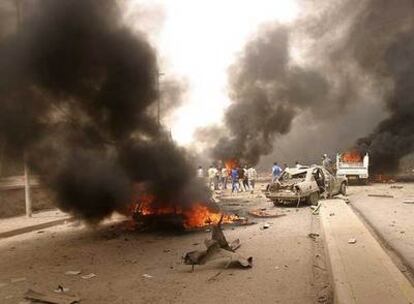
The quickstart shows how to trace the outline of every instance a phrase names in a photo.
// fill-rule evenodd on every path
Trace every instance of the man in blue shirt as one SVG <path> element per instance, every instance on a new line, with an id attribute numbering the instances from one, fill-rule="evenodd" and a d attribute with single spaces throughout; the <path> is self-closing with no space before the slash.
<path id="1" fill-rule="evenodd" d="M 239 179 L 238 168 L 232 168 L 231 172 L 232 186 L 232 193 L 236 192 L 236 194 L 239 190 Z"/>
<path id="2" fill-rule="evenodd" d="M 280 166 L 278 166 L 277 162 L 275 162 L 272 167 L 272 183 L 274 183 L 280 175 L 282 172 L 282 170 Z"/>

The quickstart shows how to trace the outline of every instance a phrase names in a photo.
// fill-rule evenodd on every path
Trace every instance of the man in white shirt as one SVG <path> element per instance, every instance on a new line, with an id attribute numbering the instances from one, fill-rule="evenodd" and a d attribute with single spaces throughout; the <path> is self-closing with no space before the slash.
<path id="1" fill-rule="evenodd" d="M 255 182 L 257 178 L 257 173 L 256 169 L 252 166 L 250 166 L 250 167 L 247 171 L 247 175 L 249 187 L 252 193 L 253 193 L 255 186 Z"/>
<path id="2" fill-rule="evenodd" d="M 204 171 L 202 167 L 203 166 L 199 166 L 197 170 L 196 176 L 199 178 L 203 178 L 204 176 Z"/>
<path id="3" fill-rule="evenodd" d="M 216 184 L 217 179 L 217 175 L 218 171 L 212 164 L 208 170 L 209 186 L 211 189 L 213 185 L 213 189 L 216 189 L 217 187 L 217 182 Z"/>
<path id="4" fill-rule="evenodd" d="M 227 189 L 227 186 L 229 173 L 227 169 L 227 168 L 223 167 L 225 168 L 222 168 L 221 173 L 221 179 L 222 189 Z"/>

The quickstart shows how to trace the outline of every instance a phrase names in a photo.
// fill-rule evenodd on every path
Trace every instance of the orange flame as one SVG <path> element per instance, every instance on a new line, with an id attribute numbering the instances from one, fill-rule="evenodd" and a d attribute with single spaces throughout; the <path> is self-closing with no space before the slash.
<path id="1" fill-rule="evenodd" d="M 346 152 L 342 154 L 342 161 L 348 163 L 357 163 L 362 162 L 362 158 L 360 153 L 357 151 L 353 151 L 349 152 Z"/>
<path id="2" fill-rule="evenodd" d="M 375 176 L 374 174 L 373 180 L 378 183 L 394 183 L 395 181 L 392 176 L 381 174 L 376 174 Z"/>
<path id="3" fill-rule="evenodd" d="M 225 166 L 227 170 L 229 175 L 231 174 L 231 170 L 238 167 L 239 165 L 237 160 L 233 159 L 225 161 Z"/>
<path id="4" fill-rule="evenodd" d="M 138 203 L 133 206 L 133 214 L 137 214 L 144 217 L 146 216 L 169 215 L 179 215 L 183 217 L 183 224 L 184 228 L 189 229 L 199 228 L 210 225 L 217 224 L 223 215 L 222 223 L 231 223 L 241 220 L 240 216 L 224 214 L 210 210 L 204 203 L 193 203 L 190 207 L 186 208 L 181 207 L 170 204 L 164 204 L 160 206 L 154 206 L 155 196 L 151 195 L 144 195 L 140 197 L 139 203 Z"/>

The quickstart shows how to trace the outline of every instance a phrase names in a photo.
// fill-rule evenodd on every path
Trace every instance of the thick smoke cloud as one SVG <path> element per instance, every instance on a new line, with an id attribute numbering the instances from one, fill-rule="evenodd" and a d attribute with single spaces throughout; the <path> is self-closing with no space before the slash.
<path id="1" fill-rule="evenodd" d="M 390 82 L 392 87 L 385 98 L 385 104 L 390 116 L 380 123 L 371 135 L 358 139 L 357 148 L 362 151 L 370 153 L 374 164 L 374 171 L 381 173 L 394 173 L 398 168 L 400 159 L 414 151 L 414 89 L 412 85 L 414 81 L 414 24 L 412 18 L 414 11 L 414 3 L 410 1 L 402 1 L 393 6 L 388 1 L 370 1 L 363 11 L 360 21 L 354 26 L 352 34 L 356 35 L 354 41 L 350 35 L 350 42 L 356 50 L 356 58 L 373 76 Z M 362 48 L 360 44 L 365 34 L 357 33 L 362 27 L 370 29 L 374 39 L 367 39 Z M 377 61 L 373 62 L 372 56 Z M 382 35 L 378 32 L 382 30 Z"/>
<path id="2" fill-rule="evenodd" d="M 114 1 L 90 0 L 42 0 L 26 8 L 17 31 L 13 34 L 5 36 L 0 42 L 0 140 L 6 143 L 7 152 L 11 155 L 20 155 L 24 152 L 31 166 L 56 192 L 59 204 L 63 210 L 72 212 L 91 221 L 98 221 L 116 210 L 123 211 L 129 206 L 135 183 L 145 184 L 145 189 L 163 200 L 176 203 L 189 203 L 207 199 L 203 189 L 192 178 L 193 169 L 185 152 L 175 146 L 153 117 L 154 104 L 158 97 L 158 70 L 155 52 L 143 36 L 134 34 L 121 23 L 120 12 Z"/>
<path id="3" fill-rule="evenodd" d="M 329 102 L 335 97 L 336 99 L 339 91 L 322 72 L 311 67 L 303 67 L 292 64 L 290 56 L 290 44 L 291 30 L 287 27 L 276 24 L 267 27 L 256 37 L 247 44 L 242 55 L 230 69 L 229 75 L 230 81 L 230 96 L 233 101 L 225 115 L 225 122 L 230 134 L 221 138 L 213 150 L 213 157 L 221 159 L 237 158 L 252 163 L 257 163 L 262 155 L 269 154 L 272 150 L 275 136 L 286 134 L 290 131 L 292 123 L 296 116 L 305 111 L 309 111 L 316 117 L 322 117 L 331 114 L 335 108 Z"/>
<path id="4" fill-rule="evenodd" d="M 391 172 L 396 170 L 400 158 L 413 151 L 413 114 L 412 69 L 414 57 L 413 49 L 414 25 L 411 17 L 414 11 L 412 1 L 404 0 L 397 4 L 384 0 L 379 1 L 371 0 L 359 1 L 350 0 L 336 2 L 328 1 L 308 6 L 307 14 L 292 25 L 267 25 L 247 43 L 239 57 L 229 70 L 229 95 L 232 103 L 225 114 L 225 130 L 217 133 L 225 133 L 216 143 L 211 152 L 214 159 L 225 159 L 236 158 L 256 164 L 261 156 L 270 154 L 277 138 L 290 132 L 292 126 L 299 117 L 311 117 L 307 120 L 312 126 L 312 120 L 320 127 L 322 121 L 326 121 L 324 128 L 335 128 L 335 118 L 343 115 L 357 104 L 364 104 L 375 99 L 377 107 L 386 107 L 390 117 L 380 123 L 371 135 L 357 141 L 354 148 L 371 153 L 372 167 L 375 172 Z M 357 136 L 363 136 L 355 123 L 348 126 Z M 372 111 L 372 116 L 368 115 L 365 121 L 375 121 L 378 111 Z M 295 58 L 296 49 L 301 49 L 302 61 Z M 198 132 L 207 138 L 208 129 Z M 307 126 L 302 127 L 306 133 Z M 338 146 L 341 140 L 338 136 Z"/>

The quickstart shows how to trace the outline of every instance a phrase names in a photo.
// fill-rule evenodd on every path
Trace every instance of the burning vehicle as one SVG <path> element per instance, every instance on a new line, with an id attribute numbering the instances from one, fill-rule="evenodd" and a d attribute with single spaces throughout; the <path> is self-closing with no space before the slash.
<path id="1" fill-rule="evenodd" d="M 350 181 L 355 181 L 360 183 L 367 184 L 369 176 L 369 155 L 367 154 L 363 155 L 357 151 L 350 151 L 352 152 L 347 152 L 340 154 L 338 153 L 336 157 L 336 166 L 337 170 L 336 175 L 338 177 L 346 177 Z"/>
<path id="2" fill-rule="evenodd" d="M 155 196 L 149 195 L 143 195 L 138 199 L 136 203 L 132 204 L 129 212 L 138 228 L 142 230 L 160 229 L 165 230 L 190 231 L 221 224 L 247 225 L 251 224 L 247 218 L 234 214 L 229 214 L 221 212 L 218 205 L 213 202 L 195 202 L 187 206 L 174 202 L 159 202 Z"/>
<path id="3" fill-rule="evenodd" d="M 268 186 L 266 192 L 266 197 L 272 200 L 276 206 L 276 204 L 288 202 L 305 202 L 312 205 L 317 205 L 320 196 L 331 197 L 338 194 L 346 194 L 347 181 L 346 177 L 336 177 L 323 167 L 318 166 L 307 168 L 288 168 L 284 170 L 278 180 Z"/>

